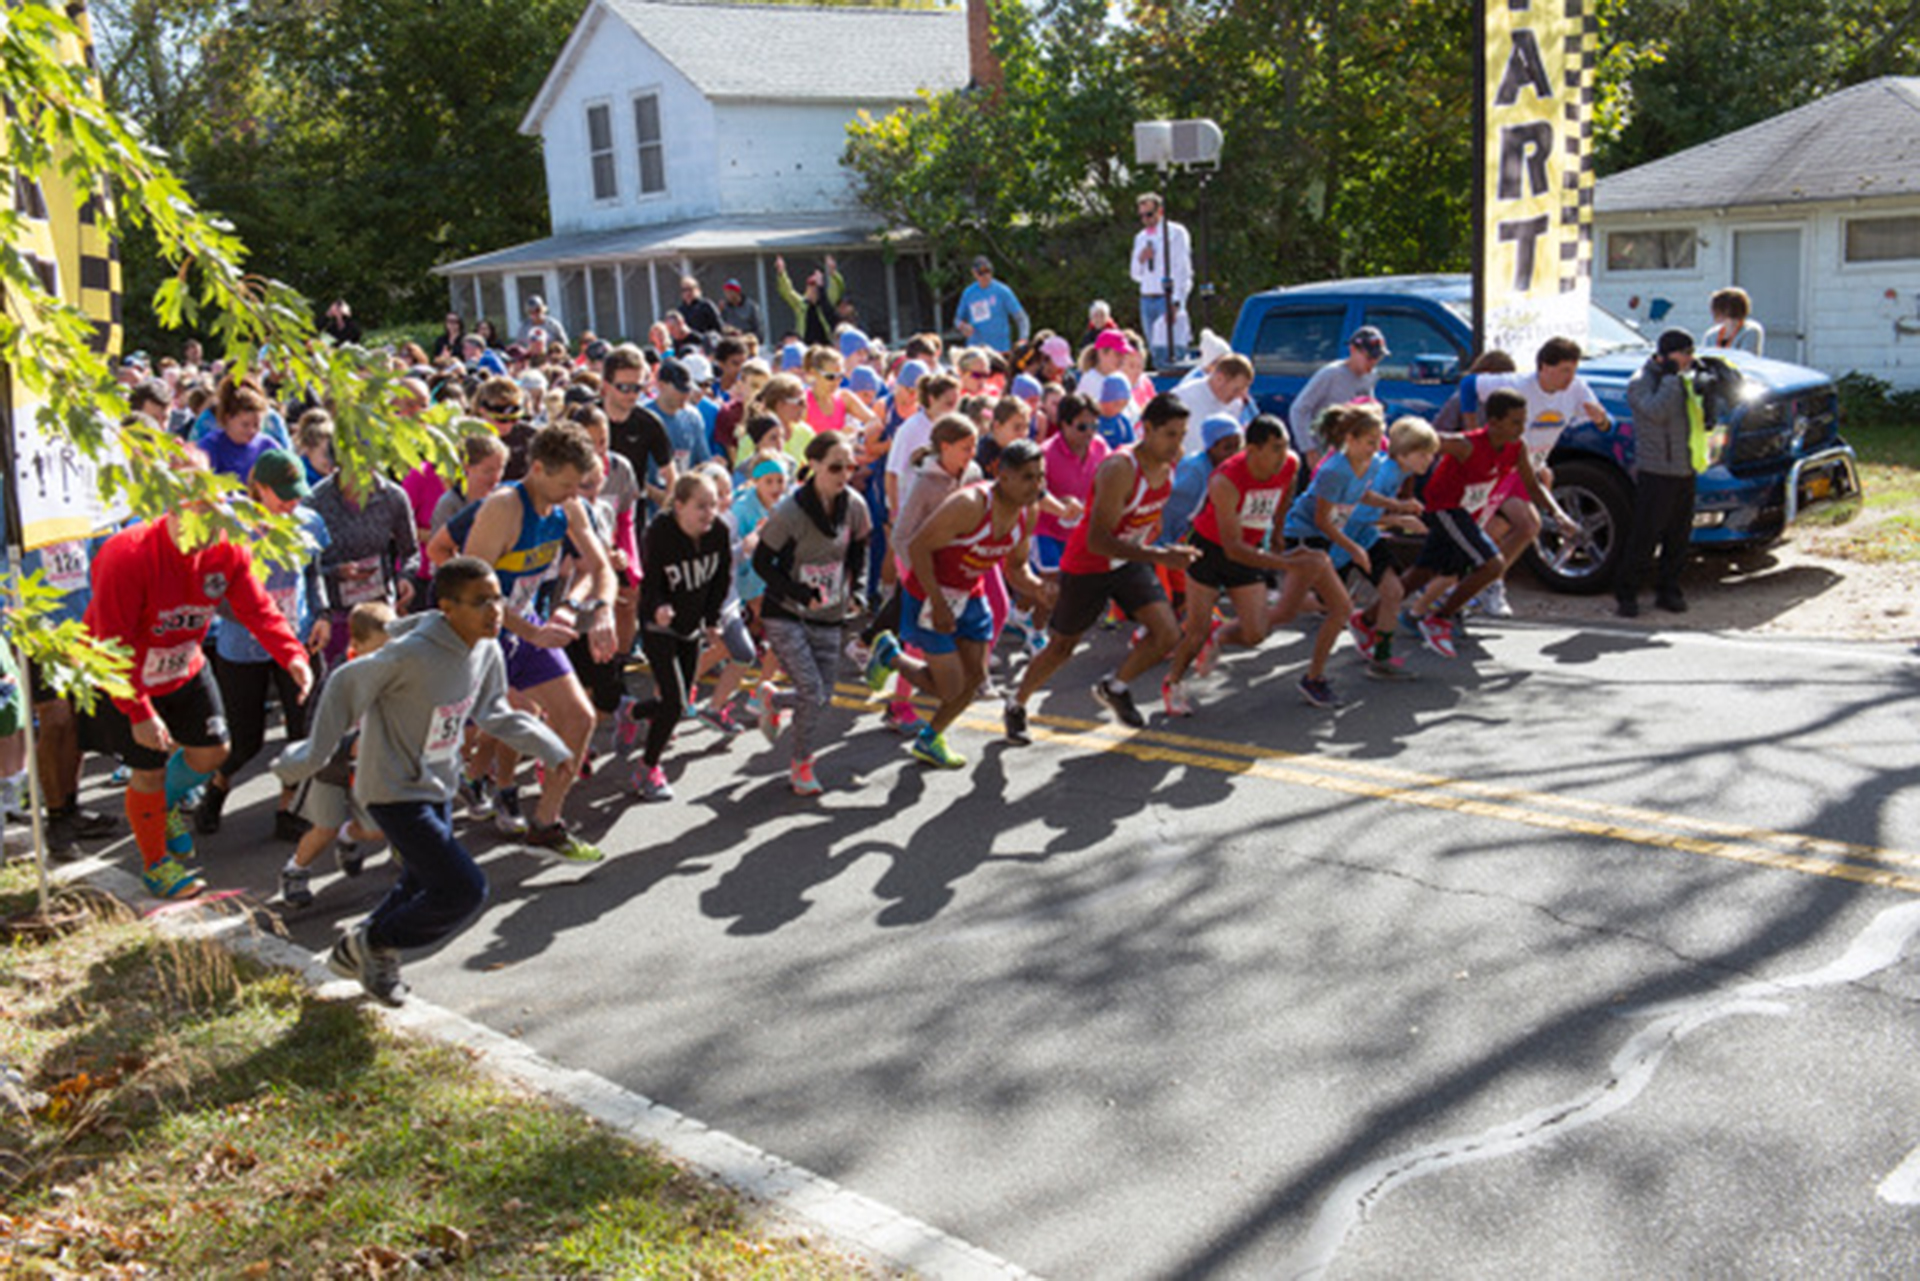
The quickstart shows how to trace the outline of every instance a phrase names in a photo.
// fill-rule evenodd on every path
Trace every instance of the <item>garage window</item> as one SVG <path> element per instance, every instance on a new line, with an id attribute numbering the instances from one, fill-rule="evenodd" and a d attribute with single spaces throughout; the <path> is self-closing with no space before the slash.
<path id="1" fill-rule="evenodd" d="M 1920 258 L 1920 216 L 1848 220 L 1846 227 L 1845 260 L 1850 263 L 1868 263 Z"/>
<path id="2" fill-rule="evenodd" d="M 1690 270 L 1694 268 L 1697 237 L 1693 228 L 1611 231 L 1607 237 L 1607 271 L 1614 272 Z"/>

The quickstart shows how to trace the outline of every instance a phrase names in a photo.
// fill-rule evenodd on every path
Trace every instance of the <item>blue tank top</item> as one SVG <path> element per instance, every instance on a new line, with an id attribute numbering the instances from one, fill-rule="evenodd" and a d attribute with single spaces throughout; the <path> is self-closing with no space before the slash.
<path id="1" fill-rule="evenodd" d="M 564 507 L 557 505 L 544 516 L 537 515 L 523 482 L 516 481 L 502 487 L 517 493 L 521 504 L 521 523 L 519 535 L 514 545 L 495 562 L 493 568 L 510 607 L 525 616 L 534 616 L 542 587 L 556 574 L 567 532 L 567 519 Z"/>

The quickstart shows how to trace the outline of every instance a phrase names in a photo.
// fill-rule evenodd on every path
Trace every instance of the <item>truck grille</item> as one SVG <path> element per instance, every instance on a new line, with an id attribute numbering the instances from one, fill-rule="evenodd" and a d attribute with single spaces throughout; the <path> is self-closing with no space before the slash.
<path id="1" fill-rule="evenodd" d="M 1834 442 L 1838 436 L 1837 395 L 1831 387 L 1814 389 L 1789 397 L 1770 399 L 1750 406 L 1739 416 L 1726 458 L 1732 468 L 1770 463 L 1815 451 Z"/>

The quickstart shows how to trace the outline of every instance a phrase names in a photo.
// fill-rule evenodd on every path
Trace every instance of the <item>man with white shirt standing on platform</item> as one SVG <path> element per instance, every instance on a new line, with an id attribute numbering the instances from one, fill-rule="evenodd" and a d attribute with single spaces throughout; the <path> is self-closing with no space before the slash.
<path id="1" fill-rule="evenodd" d="M 1190 235 L 1183 225 L 1166 219 L 1162 197 L 1150 191 L 1137 199 L 1140 228 L 1135 237 L 1130 265 L 1131 275 L 1140 288 L 1141 327 L 1152 354 L 1170 360 L 1167 324 L 1171 309 L 1173 345 L 1181 351 L 1191 345 L 1191 328 L 1185 304 L 1192 285 L 1192 261 Z"/>

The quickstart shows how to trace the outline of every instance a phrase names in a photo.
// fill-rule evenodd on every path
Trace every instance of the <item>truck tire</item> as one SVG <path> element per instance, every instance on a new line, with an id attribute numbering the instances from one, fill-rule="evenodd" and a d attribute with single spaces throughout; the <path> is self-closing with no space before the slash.
<path id="1" fill-rule="evenodd" d="M 1542 583 L 1553 591 L 1576 595 L 1595 595 L 1610 588 L 1624 556 L 1634 502 L 1628 480 L 1610 465 L 1590 459 L 1569 459 L 1554 465 L 1554 497 L 1568 515 L 1581 525 L 1583 536 L 1576 540 L 1564 540 L 1549 522 L 1542 530 L 1530 555 L 1531 568 Z"/>

